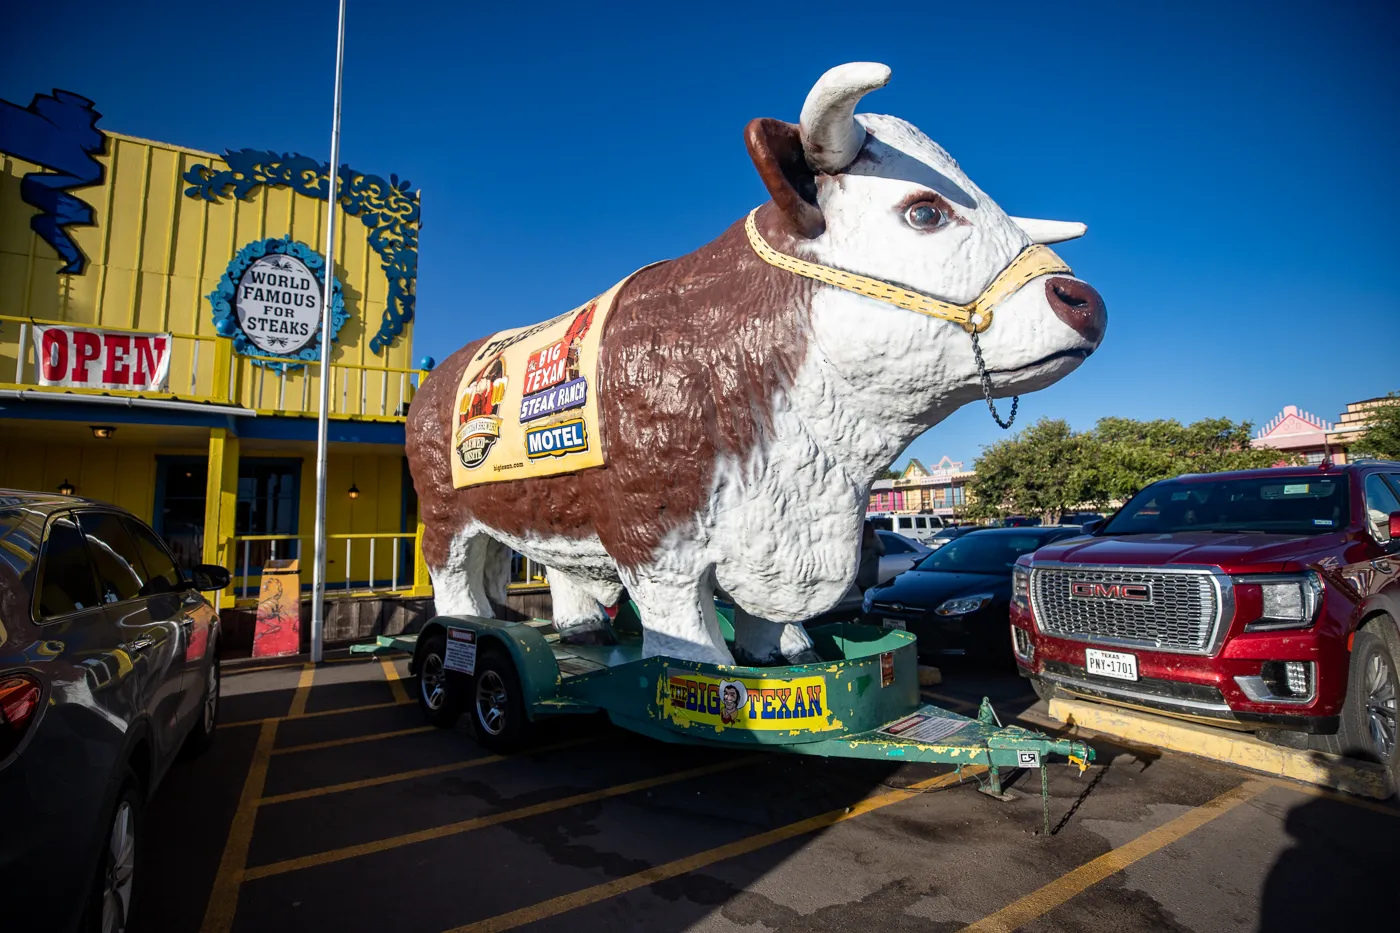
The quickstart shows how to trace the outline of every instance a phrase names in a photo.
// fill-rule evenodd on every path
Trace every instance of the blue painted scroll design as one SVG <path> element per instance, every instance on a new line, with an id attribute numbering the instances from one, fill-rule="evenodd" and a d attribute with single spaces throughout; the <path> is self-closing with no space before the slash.
<path id="1" fill-rule="evenodd" d="M 414 315 L 420 204 L 407 179 L 358 173 L 347 165 L 339 166 L 338 200 L 347 214 L 359 217 L 369 230 L 369 243 L 379 256 L 388 281 L 388 301 L 380 326 L 370 343 L 371 351 L 378 353 L 391 344 Z M 217 203 L 221 198 L 249 199 L 260 186 L 289 187 L 296 193 L 328 201 L 328 164 L 302 155 L 245 149 L 223 153 L 229 169 L 218 170 L 198 163 L 183 176 L 190 185 L 184 192 L 189 197 Z"/>
<path id="2" fill-rule="evenodd" d="M 234 256 L 214 291 L 207 295 L 212 305 L 215 330 L 219 335 L 233 340 L 235 352 L 241 355 L 260 356 L 284 356 L 290 360 L 316 361 L 321 358 L 320 350 L 321 332 L 319 326 L 315 329 L 315 340 L 294 353 L 279 354 L 257 347 L 248 337 L 238 322 L 236 306 L 236 288 L 243 275 L 253 263 L 269 254 L 285 254 L 300 260 L 314 273 L 324 289 L 325 264 L 321 254 L 310 247 L 288 237 L 256 240 L 246 245 Z M 333 277 L 331 308 L 331 339 L 333 343 L 347 317 L 340 280 Z M 252 363 L 280 373 L 301 368 L 302 363 L 290 362 L 285 364 L 254 358 Z"/>
<path id="3" fill-rule="evenodd" d="M 0 99 L 0 152 L 40 165 L 47 171 L 26 173 L 20 187 L 22 201 L 40 210 L 29 222 L 35 233 L 55 250 L 63 261 L 59 274 L 82 274 L 88 260 L 66 230 L 69 226 L 95 224 L 93 208 L 68 190 L 102 182 L 104 167 L 94 156 L 105 151 L 106 137 L 95 125 L 101 117 L 91 100 L 71 92 L 55 89 L 51 95 L 36 94 L 27 108 Z"/>

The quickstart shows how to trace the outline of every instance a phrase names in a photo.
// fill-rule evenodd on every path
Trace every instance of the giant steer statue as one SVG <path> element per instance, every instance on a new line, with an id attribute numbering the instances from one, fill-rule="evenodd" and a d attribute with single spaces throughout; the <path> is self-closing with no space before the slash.
<path id="1" fill-rule="evenodd" d="M 495 440 L 490 424 L 459 446 L 454 441 L 493 409 L 510 377 L 499 365 L 468 374 L 500 344 L 477 341 L 449 356 L 425 382 L 407 417 L 407 454 L 424 517 L 423 549 L 440 613 L 490 616 L 504 600 L 512 549 L 548 567 L 556 628 L 565 642 L 590 643 L 609 638 L 606 612 L 626 590 L 639 608 L 646 654 L 722 664 L 810 661 L 810 643 L 799 623 L 833 607 L 854 582 L 861 525 L 872 482 L 915 438 L 966 403 L 1016 395 L 1049 386 L 1076 368 L 1101 342 L 1107 321 L 1103 300 L 1043 245 L 1083 234 L 1082 224 L 1012 218 L 968 178 L 948 154 L 910 123 L 891 116 L 853 113 L 862 96 L 887 84 L 891 71 L 878 63 L 852 63 L 827 71 L 808 94 L 798 125 L 757 118 L 745 127 L 747 150 L 772 199 L 693 253 L 640 270 L 615 288 L 597 346 L 591 398 L 597 403 L 595 437 L 567 424 L 545 441 L 570 449 L 590 443 L 603 463 L 571 472 L 463 486 L 453 476 Z M 733 654 L 722 636 L 713 604 L 716 594 L 739 606 Z M 546 348 L 530 359 L 532 369 L 551 359 Z"/>

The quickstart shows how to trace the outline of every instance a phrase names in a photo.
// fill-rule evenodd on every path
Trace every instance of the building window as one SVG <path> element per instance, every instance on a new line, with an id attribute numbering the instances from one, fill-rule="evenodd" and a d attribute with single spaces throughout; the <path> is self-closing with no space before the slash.
<path id="1" fill-rule="evenodd" d="M 952 489 L 952 502 L 954 507 L 965 505 L 965 487 L 958 486 Z"/>
<path id="2" fill-rule="evenodd" d="M 297 532 L 301 461 L 297 459 L 245 459 L 240 461 L 235 527 L 235 535 L 291 535 Z"/>
<path id="3" fill-rule="evenodd" d="M 1326 455 L 1324 451 L 1309 452 L 1305 456 L 1305 461 L 1307 465 L 1312 466 L 1320 465 L 1324 460 Z"/>

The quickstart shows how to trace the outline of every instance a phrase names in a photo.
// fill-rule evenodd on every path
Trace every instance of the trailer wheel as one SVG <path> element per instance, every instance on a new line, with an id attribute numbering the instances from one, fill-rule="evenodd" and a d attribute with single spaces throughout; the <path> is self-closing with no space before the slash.
<path id="1" fill-rule="evenodd" d="M 451 676 L 445 667 L 446 643 L 445 633 L 439 631 L 428 638 L 421 649 L 422 653 L 419 659 L 416 698 L 420 709 L 429 723 L 440 728 L 451 728 L 455 726 L 465 708 L 466 680 L 464 676 Z"/>
<path id="2" fill-rule="evenodd" d="M 520 747 L 528 741 L 531 725 L 526 714 L 520 680 L 512 660 L 506 650 L 494 645 L 482 646 L 478 656 L 472 691 L 472 716 L 475 733 L 479 744 L 491 751 L 509 751 Z"/>

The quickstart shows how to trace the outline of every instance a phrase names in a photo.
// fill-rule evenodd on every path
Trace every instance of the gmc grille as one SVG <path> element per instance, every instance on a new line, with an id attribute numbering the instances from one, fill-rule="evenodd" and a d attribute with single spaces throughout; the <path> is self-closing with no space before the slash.
<path id="1" fill-rule="evenodd" d="M 1211 650 L 1221 615 L 1220 597 L 1210 571 L 1202 570 L 1156 572 L 1087 565 L 1083 567 L 1037 567 L 1032 570 L 1031 585 L 1032 606 L 1038 626 L 1048 635 L 1182 653 L 1205 653 Z M 1147 586 L 1150 595 L 1145 599 L 1122 599 L 1124 591 L 1141 596 L 1141 586 Z M 1122 585 L 1133 585 L 1125 591 Z"/>

